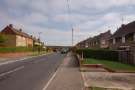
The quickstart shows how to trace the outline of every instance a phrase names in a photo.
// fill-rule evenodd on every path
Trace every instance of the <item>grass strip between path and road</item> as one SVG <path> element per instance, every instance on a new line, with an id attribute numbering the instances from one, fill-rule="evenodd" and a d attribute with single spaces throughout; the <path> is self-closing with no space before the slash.
<path id="1" fill-rule="evenodd" d="M 107 90 L 103 88 L 93 87 L 88 90 Z"/>
<path id="2" fill-rule="evenodd" d="M 132 71 L 130 72 L 134 71 L 135 73 L 135 66 L 127 64 L 122 64 L 124 63 L 117 62 L 106 60 L 95 59 L 89 58 L 85 58 L 83 64 L 100 64 L 104 65 L 104 66 L 116 71 Z"/>
<path id="3" fill-rule="evenodd" d="M 33 49 L 32 48 L 24 47 L 0 47 L 0 53 L 8 53 L 21 52 L 32 52 Z"/>
<path id="4" fill-rule="evenodd" d="M 109 89 L 97 87 L 92 87 L 88 89 L 91 90 L 123 90 L 121 89 L 114 89 L 116 88 L 112 89 L 114 88 Z"/>

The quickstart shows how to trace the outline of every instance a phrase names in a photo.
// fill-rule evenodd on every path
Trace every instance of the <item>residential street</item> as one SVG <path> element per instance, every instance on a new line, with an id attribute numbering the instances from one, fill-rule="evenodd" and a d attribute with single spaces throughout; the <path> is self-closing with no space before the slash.
<path id="1" fill-rule="evenodd" d="M 58 69 L 55 76 L 52 80 L 48 86 L 49 87 L 45 87 L 44 90 L 84 90 L 84 87 L 82 78 L 81 73 L 79 69 L 79 64 L 76 58 L 73 53 L 68 53 L 64 60 L 63 61 L 61 65 Z"/>
<path id="2" fill-rule="evenodd" d="M 135 0 L 0 0 L 0 90 L 135 90 L 135 10 Z"/>
<path id="3" fill-rule="evenodd" d="M 0 90 L 42 90 L 46 84 L 52 76 L 57 69 L 61 63 L 65 56 L 66 55 L 58 53 L 54 53 L 52 54 L 46 55 L 33 58 L 29 59 L 30 60 L 25 60 L 19 61 L 12 63 L 0 65 Z"/>

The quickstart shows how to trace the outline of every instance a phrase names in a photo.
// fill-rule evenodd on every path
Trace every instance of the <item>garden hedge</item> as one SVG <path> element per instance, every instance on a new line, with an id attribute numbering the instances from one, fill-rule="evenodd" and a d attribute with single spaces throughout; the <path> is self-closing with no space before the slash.
<path id="1" fill-rule="evenodd" d="M 83 52 L 83 57 L 85 58 L 89 58 L 100 59 L 103 60 L 101 59 L 106 60 L 118 61 L 118 52 L 116 51 L 109 50 L 99 49 L 93 50 L 95 49 L 77 49 L 76 52 L 77 53 L 81 55 L 82 55 Z"/>

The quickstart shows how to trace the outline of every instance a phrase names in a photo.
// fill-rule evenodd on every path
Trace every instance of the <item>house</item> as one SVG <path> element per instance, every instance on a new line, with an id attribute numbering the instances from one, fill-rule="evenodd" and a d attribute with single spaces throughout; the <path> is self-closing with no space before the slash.
<path id="1" fill-rule="evenodd" d="M 107 32 L 105 32 L 93 37 L 91 37 L 81 42 L 80 42 L 76 45 L 78 49 L 79 48 L 108 48 L 109 46 L 109 38 L 111 37 L 111 33 L 109 29 Z"/>
<path id="2" fill-rule="evenodd" d="M 112 35 L 110 30 L 106 31 L 108 32 L 102 33 L 100 35 L 100 48 L 109 48 L 109 40 Z"/>
<path id="3" fill-rule="evenodd" d="M 6 35 L 8 39 L 7 39 L 5 43 L 4 41 L 4 47 L 33 47 L 33 37 L 32 36 L 27 34 L 28 33 L 23 32 L 22 29 L 18 29 L 14 28 L 12 24 L 11 24 L 7 26 L 1 31 L 1 34 Z"/>
<path id="4" fill-rule="evenodd" d="M 97 36 L 95 36 L 92 38 L 87 39 L 86 42 L 87 48 L 99 48 L 100 46 L 100 38 L 98 34 Z"/>
<path id="5" fill-rule="evenodd" d="M 122 50 L 120 49 L 124 50 L 128 50 L 134 47 L 135 47 L 135 21 L 130 23 L 129 23 L 126 25 L 122 24 L 120 28 L 114 33 L 110 39 L 110 45 L 109 45 L 111 49 L 113 49 L 120 50 L 118 49 Z"/>
<path id="6" fill-rule="evenodd" d="M 33 37 L 33 50 L 34 50 L 44 49 L 45 51 L 46 47 L 45 45 L 43 41 L 42 43 L 39 38 L 38 40 L 36 37 Z"/>
<path id="7" fill-rule="evenodd" d="M 38 40 L 36 37 L 33 37 L 33 46 L 41 46 L 41 42 L 39 38 Z"/>
<path id="8" fill-rule="evenodd" d="M 86 43 L 87 45 L 86 40 L 84 40 L 76 44 L 76 48 L 86 48 L 87 47 Z"/>

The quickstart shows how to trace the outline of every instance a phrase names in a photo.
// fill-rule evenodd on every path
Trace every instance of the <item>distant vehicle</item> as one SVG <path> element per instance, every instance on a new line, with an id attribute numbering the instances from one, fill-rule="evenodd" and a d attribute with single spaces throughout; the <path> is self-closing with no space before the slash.
<path id="1" fill-rule="evenodd" d="M 64 54 L 68 52 L 68 49 L 64 48 L 61 50 L 61 54 Z"/>
<path id="2" fill-rule="evenodd" d="M 54 48 L 53 52 L 57 52 L 56 48 L 55 50 Z"/>

